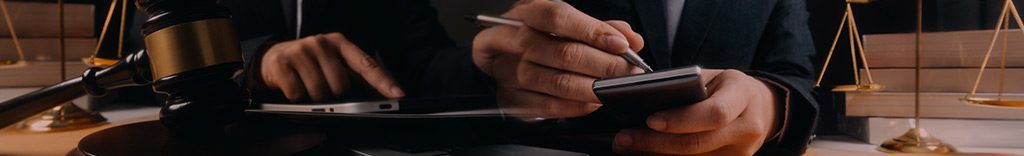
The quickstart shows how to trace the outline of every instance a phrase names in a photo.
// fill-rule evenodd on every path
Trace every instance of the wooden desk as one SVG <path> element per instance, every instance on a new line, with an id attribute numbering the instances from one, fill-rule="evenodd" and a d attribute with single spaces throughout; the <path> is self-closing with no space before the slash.
<path id="1" fill-rule="evenodd" d="M 847 136 L 819 136 L 815 141 L 811 143 L 805 156 L 865 156 L 888 155 L 925 156 L 940 155 L 942 154 L 890 154 L 877 151 L 876 149 L 879 145 L 868 144 Z M 997 148 L 975 147 L 956 147 L 961 153 L 946 155 L 941 156 L 961 156 L 996 156 L 1019 155 L 1024 155 L 1024 149 L 1018 148 Z"/>
<path id="2" fill-rule="evenodd" d="M 152 107 L 135 108 L 104 112 L 101 113 L 110 120 L 111 124 L 82 130 L 51 133 L 33 133 L 21 132 L 9 127 L 0 130 L 0 156 L 11 155 L 63 155 L 76 146 L 79 140 L 89 134 L 110 127 L 145 121 L 156 120 L 159 108 Z M 806 156 L 860 156 L 883 155 L 929 155 L 927 154 L 888 154 L 876 151 L 877 145 L 872 145 L 844 136 L 820 136 L 810 144 Z M 1024 155 L 1024 149 L 1004 148 L 957 147 L 959 151 L 966 152 L 953 155 L 988 156 L 1017 155 Z M 8 99 L 20 94 L 34 90 L 34 88 L 16 88 L 14 89 L 0 89 L 0 101 Z"/>
<path id="3" fill-rule="evenodd" d="M 77 146 L 80 139 L 94 132 L 116 126 L 146 121 L 157 120 L 159 107 L 147 107 L 143 108 L 135 108 L 101 113 L 111 122 L 102 126 L 85 129 L 70 131 L 48 133 L 28 132 L 21 131 L 16 129 L 12 126 L 0 129 L 0 156 L 13 155 L 64 155 L 70 150 Z"/>

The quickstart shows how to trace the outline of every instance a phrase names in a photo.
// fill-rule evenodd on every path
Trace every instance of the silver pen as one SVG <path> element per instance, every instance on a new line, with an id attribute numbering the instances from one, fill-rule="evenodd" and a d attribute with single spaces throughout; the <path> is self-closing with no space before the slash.
<path id="1" fill-rule="evenodd" d="M 521 27 L 526 25 L 523 22 L 515 20 L 499 17 L 484 15 L 477 15 L 473 16 L 468 16 L 467 19 L 473 21 L 475 21 L 482 25 L 489 26 L 505 25 Z M 624 54 L 620 55 L 624 59 L 631 64 L 641 68 L 647 73 L 653 72 L 653 69 L 643 61 L 643 59 L 632 50 L 627 48 L 627 50 Z"/>

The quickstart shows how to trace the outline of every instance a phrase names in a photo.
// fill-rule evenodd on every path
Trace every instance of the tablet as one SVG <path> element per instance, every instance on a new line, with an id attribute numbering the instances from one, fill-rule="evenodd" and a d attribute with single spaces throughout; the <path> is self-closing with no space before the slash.
<path id="1" fill-rule="evenodd" d="M 400 105 L 398 100 L 381 100 L 377 101 L 370 101 L 348 102 L 321 104 L 296 104 L 274 103 L 266 103 L 261 105 L 261 110 L 272 111 L 299 112 L 310 112 L 333 113 L 370 113 L 394 111 L 399 110 Z"/>
<path id="2" fill-rule="evenodd" d="M 324 103 L 308 104 L 280 103 L 265 103 L 261 104 L 259 110 L 264 111 L 289 112 L 330 113 L 346 114 L 365 113 L 390 114 L 441 114 L 455 112 L 485 109 L 497 109 L 497 105 L 493 96 L 459 96 L 457 97 L 427 98 L 401 99 L 375 100 L 341 101 Z"/>

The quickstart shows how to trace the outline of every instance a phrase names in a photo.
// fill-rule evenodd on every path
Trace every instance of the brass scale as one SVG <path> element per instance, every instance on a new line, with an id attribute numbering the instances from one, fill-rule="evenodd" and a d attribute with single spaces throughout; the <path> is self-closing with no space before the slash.
<path id="1" fill-rule="evenodd" d="M 960 100 L 967 104 L 1002 107 L 1007 108 L 1024 108 L 1024 101 L 1007 100 L 1002 98 L 1005 78 L 1005 63 L 1007 55 L 1007 39 L 1009 27 L 1008 20 L 1011 12 L 1018 26 L 1024 29 L 1024 24 L 1012 0 L 1005 0 L 1004 6 L 1002 10 L 994 32 L 974 83 L 971 91 Z M 871 0 L 847 0 L 843 15 L 837 32 L 828 53 L 815 86 L 819 87 L 833 55 L 845 25 L 849 38 L 851 61 L 854 75 L 855 83 L 846 85 L 836 85 L 831 91 L 838 92 L 876 92 L 884 89 L 883 85 L 874 83 L 866 57 L 851 4 L 866 4 Z M 915 56 L 915 125 L 903 135 L 889 140 L 882 144 L 878 149 L 883 152 L 900 153 L 947 153 L 957 151 L 951 145 L 944 143 L 940 140 L 929 135 L 922 128 L 918 127 L 920 118 L 919 108 L 920 88 L 920 68 L 921 0 L 918 0 L 917 26 Z M 94 112 L 86 111 L 69 102 L 26 120 L 17 127 L 22 130 L 42 132 L 63 131 L 87 128 L 105 124 L 106 119 Z M 996 97 L 979 97 L 975 94 L 1001 31 L 1004 38 L 1000 67 L 1000 78 L 998 82 L 999 89 Z M 105 38 L 115 10 L 119 1 L 115 0 L 111 2 L 104 25 L 99 37 L 97 47 L 92 57 L 82 59 L 86 64 L 92 66 L 105 67 L 115 64 L 120 58 L 104 58 L 96 57 Z M 0 60 L 0 69 L 25 67 L 30 64 L 26 60 L 4 1 L 0 0 L 0 10 L 3 14 L 19 57 L 17 61 L 5 60 Z M 60 44 L 61 78 L 66 80 L 64 63 L 65 57 L 63 21 L 63 0 L 58 0 L 60 27 Z M 127 2 L 121 1 L 121 8 L 120 26 L 118 40 L 117 57 L 122 56 Z M 859 63 L 863 65 L 867 79 L 867 83 L 863 83 L 858 71 Z M 859 53 L 861 62 L 856 59 Z"/>
<path id="2" fill-rule="evenodd" d="M 27 119 L 19 124 L 15 127 L 23 131 L 34 132 L 51 132 L 75 130 L 99 126 L 107 123 L 105 118 L 97 112 L 87 111 L 70 102 L 68 102 Z M 106 36 L 118 3 L 120 2 L 121 19 L 117 46 L 117 57 L 122 57 L 124 36 L 125 20 L 128 6 L 126 0 L 115 0 L 111 2 L 103 28 L 100 34 L 96 48 L 92 57 L 82 59 L 87 65 L 97 67 L 108 67 L 116 63 L 120 58 L 107 58 L 96 57 L 99 53 L 103 44 L 103 40 Z M 17 61 L 7 60 L 0 60 L 0 69 L 21 68 L 28 66 L 30 64 L 26 59 L 7 8 L 4 0 L 0 0 L 0 11 L 3 11 L 3 16 L 19 57 Z M 66 68 L 65 64 L 66 58 L 64 28 L 64 4 L 63 0 L 57 0 L 59 27 L 59 55 L 61 77 L 61 81 L 66 80 Z"/>
<path id="3" fill-rule="evenodd" d="M 1007 99 L 1002 98 L 1005 77 L 1009 24 L 1005 23 L 1011 17 L 1007 16 L 1011 12 L 1019 28 L 1024 28 L 1024 24 L 1012 0 L 1005 0 L 1002 10 L 983 60 L 970 92 L 959 100 L 966 104 L 1015 109 L 1024 108 L 1024 101 Z M 882 152 L 895 153 L 951 153 L 957 151 L 953 146 L 945 143 L 939 139 L 929 135 L 920 125 L 920 100 L 921 80 L 920 76 L 921 36 L 922 0 L 917 0 L 917 10 L 915 50 L 915 82 L 914 123 L 910 129 L 902 135 L 885 141 L 877 149 Z M 862 40 L 858 30 L 851 4 L 857 3 L 862 4 L 868 3 L 872 0 L 846 0 L 844 14 L 818 78 L 815 86 L 820 87 L 821 81 L 827 69 L 833 53 L 845 26 L 849 35 L 851 61 L 854 75 L 855 83 L 846 85 L 836 85 L 831 91 L 836 92 L 876 92 L 884 89 L 883 85 L 874 83 L 864 51 Z M 1003 36 L 1003 45 L 999 70 L 998 91 L 996 97 L 978 97 L 976 93 L 996 42 L 1001 32 Z M 858 52 L 867 77 L 867 83 L 862 83 L 858 70 L 858 62 L 857 58 Z"/>

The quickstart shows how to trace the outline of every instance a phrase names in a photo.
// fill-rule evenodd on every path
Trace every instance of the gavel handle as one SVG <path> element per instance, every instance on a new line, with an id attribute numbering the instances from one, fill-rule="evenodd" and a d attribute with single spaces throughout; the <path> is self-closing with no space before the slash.
<path id="1" fill-rule="evenodd" d="M 41 89 L 32 92 L 0 103 L 0 128 L 9 126 L 34 115 L 57 106 L 66 102 L 85 95 L 86 93 L 82 81 L 82 77 L 78 77 Z"/>
<path id="2" fill-rule="evenodd" d="M 93 67 L 86 70 L 81 76 L 23 95 L 14 98 L 6 101 L 0 102 L 0 128 L 14 124 L 21 120 L 79 97 L 89 94 L 97 96 L 101 96 L 110 90 L 126 87 L 149 85 L 149 74 L 148 55 L 144 50 L 138 52 L 128 55 L 116 64 L 106 68 Z"/>

